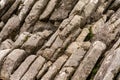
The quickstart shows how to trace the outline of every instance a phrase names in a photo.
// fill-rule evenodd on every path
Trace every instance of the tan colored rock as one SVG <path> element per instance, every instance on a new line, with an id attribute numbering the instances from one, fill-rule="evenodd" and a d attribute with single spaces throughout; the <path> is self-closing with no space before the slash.
<path id="1" fill-rule="evenodd" d="M 64 52 L 63 51 L 67 48 L 70 43 L 74 41 L 79 34 L 81 30 L 79 27 L 78 29 L 76 28 L 78 30 L 73 30 L 75 31 L 71 33 L 64 41 L 60 47 L 58 47 L 51 59 L 53 61 L 55 61 L 59 56 L 60 55 L 64 54 Z"/>
<path id="2" fill-rule="evenodd" d="M 58 76 L 56 76 L 54 80 L 69 80 L 72 75 L 72 73 L 73 73 L 75 69 L 71 67 L 66 67 L 62 68 L 63 69 L 59 72 Z"/>
<path id="3" fill-rule="evenodd" d="M 27 71 L 32 63 L 33 63 L 36 58 L 36 56 L 35 55 L 32 55 L 28 56 L 25 60 L 18 68 L 10 77 L 10 80 L 20 80 L 25 73 L 26 71 L 27 73 Z"/>
<path id="4" fill-rule="evenodd" d="M 117 80 L 120 80 L 120 73 L 117 78 Z"/>
<path id="5" fill-rule="evenodd" d="M 4 27 L 5 23 L 3 22 L 4 21 L 0 22 L 0 29 L 2 29 Z"/>
<path id="6" fill-rule="evenodd" d="M 8 22 L 7 21 L 15 10 L 16 10 L 19 5 L 21 1 L 22 0 L 15 0 L 15 2 L 13 4 L 6 13 L 2 16 L 1 20 L 4 22 Z"/>
<path id="7" fill-rule="evenodd" d="M 13 43 L 14 43 L 11 39 L 7 39 L 1 43 L 0 48 L 2 50 L 7 49 L 11 49 L 13 47 Z"/>
<path id="8" fill-rule="evenodd" d="M 35 80 L 36 77 L 39 72 L 40 68 L 41 69 L 45 62 L 45 59 L 43 57 L 39 56 L 32 64 L 28 70 L 21 79 L 22 80 Z"/>
<path id="9" fill-rule="evenodd" d="M 49 60 L 48 63 L 47 61 L 39 72 L 37 76 L 37 78 L 38 80 L 46 73 L 44 72 L 48 72 L 47 71 L 52 64 L 51 60 L 50 62 Z"/>
<path id="10" fill-rule="evenodd" d="M 92 28 L 92 32 L 93 34 L 97 34 L 103 27 L 104 29 L 105 22 L 107 18 L 107 16 L 104 16 L 104 17 L 98 20 L 91 28 Z"/>
<path id="11" fill-rule="evenodd" d="M 84 28 L 80 34 L 75 41 L 70 44 L 66 50 L 66 52 L 69 56 L 70 55 L 76 52 L 79 48 L 83 47 L 85 42 L 83 42 L 86 37 L 87 36 L 89 32 L 88 28 Z M 88 42 L 88 44 L 89 44 L 89 43 Z M 88 46 L 89 48 L 89 45 Z M 86 47 L 87 47 L 87 46 L 86 45 Z"/>
<path id="12" fill-rule="evenodd" d="M 72 9 L 75 5 L 78 0 L 62 0 L 55 9 L 50 18 L 50 20 L 62 20 L 68 17 L 70 12 L 71 12 Z"/>
<path id="13" fill-rule="evenodd" d="M 60 47 L 61 47 L 62 43 L 63 45 L 63 40 L 59 38 L 61 37 L 58 36 L 51 47 L 51 48 L 55 50 Z"/>
<path id="14" fill-rule="evenodd" d="M 63 21 L 60 25 L 58 29 L 56 31 L 50 38 L 42 48 L 43 49 L 47 47 L 51 47 L 55 40 L 59 34 L 70 22 L 72 18 L 71 17 L 64 20 Z"/>
<path id="15" fill-rule="evenodd" d="M 59 34 L 61 38 L 65 38 L 71 33 L 69 32 L 73 32 L 71 31 L 79 27 L 80 27 L 81 22 L 82 18 L 82 17 L 77 15 L 75 16 L 74 17 L 68 25 L 64 28 L 60 34 Z"/>
<path id="16" fill-rule="evenodd" d="M 86 80 L 88 76 L 92 70 L 97 61 L 101 55 L 104 50 L 106 49 L 106 45 L 103 43 L 99 41 L 95 41 L 97 42 L 94 42 L 90 49 L 87 53 L 85 57 L 81 63 L 76 71 L 72 77 L 72 79 L 70 80 Z"/>
<path id="17" fill-rule="evenodd" d="M 1 0 L 0 3 L 0 14 L 1 12 L 0 17 L 9 9 L 9 8 L 15 1 L 16 0 Z"/>
<path id="18" fill-rule="evenodd" d="M 21 28 L 20 32 L 22 32 L 29 31 L 29 30 L 35 23 L 38 19 L 43 10 L 47 4 L 49 0 L 38 0 L 34 5 L 32 8 L 32 9 L 26 18 L 24 23 L 22 27 Z"/>
<path id="19" fill-rule="evenodd" d="M 96 75 L 95 74 L 94 80 L 100 80 L 98 79 L 107 80 L 113 80 L 113 79 L 118 72 L 120 67 L 119 58 L 120 54 L 119 56 L 120 48 L 115 49 L 117 50 L 113 50 L 109 51 L 109 53 L 105 58 L 102 64 L 101 65 L 100 69 L 99 70 Z"/>
<path id="20" fill-rule="evenodd" d="M 86 51 L 85 51 L 81 48 L 79 49 L 74 53 L 72 53 L 72 54 L 65 64 L 64 67 L 71 67 L 76 68 L 79 64 L 82 59 L 86 53 Z"/>
<path id="21" fill-rule="evenodd" d="M 12 51 L 6 58 L 3 64 L 1 71 L 1 77 L 5 78 L 7 80 L 11 77 L 10 76 L 14 71 L 22 62 L 26 57 L 26 54 L 24 50 L 16 49 Z"/>
<path id="22" fill-rule="evenodd" d="M 62 66 L 66 61 L 68 57 L 66 55 L 62 55 L 64 56 L 59 57 L 48 70 L 46 74 L 40 79 L 43 80 L 49 80 L 54 79 L 55 76 L 59 71 Z"/>
<path id="23" fill-rule="evenodd" d="M 120 0 L 115 0 L 111 7 L 110 8 L 110 9 L 114 9 L 119 8 L 120 2 Z"/>
<path id="24" fill-rule="evenodd" d="M 13 47 L 14 48 L 18 48 L 22 46 L 28 39 L 31 35 L 31 34 L 27 32 L 22 32 L 24 33 L 20 34 L 16 41 L 14 42 Z"/>
<path id="25" fill-rule="evenodd" d="M 57 4 L 57 2 L 60 0 L 50 0 L 48 4 L 45 9 L 41 15 L 39 19 L 41 20 L 44 19 L 48 18 L 54 9 Z"/>
<path id="26" fill-rule="evenodd" d="M 46 30 L 42 32 L 39 32 L 33 35 L 23 44 L 22 48 L 26 50 L 25 51 L 29 53 L 30 55 L 31 53 L 32 52 L 39 47 L 43 45 L 42 44 L 46 41 L 45 40 L 51 33 L 51 31 L 48 31 Z"/>
<path id="27" fill-rule="evenodd" d="M 24 2 L 22 6 L 22 10 L 21 8 L 19 15 L 18 13 L 18 16 L 20 20 L 20 21 L 24 20 L 30 10 L 34 4 L 36 0 L 24 0 Z"/>
<path id="28" fill-rule="evenodd" d="M 107 71 L 103 79 L 104 80 L 113 80 L 113 79 L 119 71 L 120 67 L 120 53 L 119 55 L 120 51 L 120 48 L 119 48 L 117 49 L 116 49 L 114 54 L 117 54 L 113 56 L 115 57 L 114 58 L 111 63 L 108 69 L 107 70 Z"/>
<path id="29" fill-rule="evenodd" d="M 2 65 L 6 56 L 10 53 L 11 49 L 7 49 L 3 50 L 0 50 L 0 71 L 2 66 Z"/>
<path id="30" fill-rule="evenodd" d="M 42 31 L 47 30 L 55 31 L 56 29 L 52 23 L 50 22 L 37 21 L 36 24 L 35 24 L 32 32 L 34 32 L 34 33 Z"/>
<path id="31" fill-rule="evenodd" d="M 79 0 L 71 12 L 69 16 L 78 14 L 79 15 L 80 15 L 82 11 L 85 6 L 89 1 L 90 0 Z"/>
<path id="32" fill-rule="evenodd" d="M 86 52 L 82 49 L 77 50 L 74 54 L 73 52 L 72 54 L 63 67 L 55 78 L 55 80 L 69 80 L 72 76 L 72 75 L 77 67 L 84 56 Z"/>
<path id="33" fill-rule="evenodd" d="M 0 37 L 1 41 L 4 40 L 13 34 L 16 34 L 14 32 L 19 29 L 20 20 L 19 20 L 18 16 L 14 15 L 16 16 L 14 16 L 8 20 L 8 21 L 0 33 Z"/>

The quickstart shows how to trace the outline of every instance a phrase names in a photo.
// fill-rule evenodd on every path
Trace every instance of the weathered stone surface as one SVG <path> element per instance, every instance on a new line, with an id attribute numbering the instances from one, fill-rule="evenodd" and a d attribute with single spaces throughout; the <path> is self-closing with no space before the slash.
<path id="1" fill-rule="evenodd" d="M 55 50 L 47 48 L 43 51 L 41 52 L 43 53 L 40 53 L 42 56 L 49 60 L 49 58 L 50 60 L 53 55 Z M 38 51 L 38 53 L 39 53 L 39 52 Z"/>
<path id="2" fill-rule="evenodd" d="M 85 58 L 83 60 L 74 74 L 72 78 L 72 80 L 86 80 L 86 79 L 92 70 L 97 61 L 101 55 L 104 50 L 105 50 L 106 46 L 105 44 L 99 41 L 95 41 L 97 42 L 94 42 L 90 49 L 87 53 Z"/>
<path id="3" fill-rule="evenodd" d="M 120 48 L 120 0 L 0 0 L 0 80 L 42 80 L 89 80 L 96 80 L 96 78 L 99 80 L 111 80 L 113 79 L 118 80 L 120 71 L 119 59 L 120 55 L 118 54 L 120 51 L 119 46 Z M 14 50 L 20 50 L 17 52 Z"/>
<path id="4" fill-rule="evenodd" d="M 45 9 L 41 15 L 39 19 L 41 20 L 49 17 L 52 12 L 57 4 L 58 1 L 61 1 L 59 0 L 50 0 L 48 4 Z"/>
<path id="5" fill-rule="evenodd" d="M 74 53 L 80 48 L 84 45 L 84 42 L 83 42 L 87 35 L 88 35 L 89 31 L 87 28 L 84 28 L 80 34 L 77 38 L 76 41 L 71 43 L 66 50 L 66 52 L 69 56 L 70 55 Z"/>
<path id="6" fill-rule="evenodd" d="M 6 39 L 6 40 L 2 42 L 0 46 L 0 50 L 9 49 L 11 49 L 13 46 L 13 41 L 10 39 Z"/>
<path id="7" fill-rule="evenodd" d="M 40 79 L 42 80 L 50 80 L 54 78 L 56 74 L 60 69 L 67 59 L 68 57 L 65 55 L 62 56 L 56 60 L 53 64 L 48 70 L 46 74 Z"/>
<path id="8" fill-rule="evenodd" d="M 79 0 L 73 9 L 70 14 L 70 17 L 72 15 L 76 15 L 76 14 L 80 15 L 81 13 L 81 12 L 85 6 L 89 1 L 90 0 Z"/>
<path id="9" fill-rule="evenodd" d="M 56 31 L 50 38 L 47 43 L 43 46 L 43 49 L 47 47 L 51 47 L 55 40 L 59 34 L 70 22 L 72 18 L 70 18 L 72 17 L 68 18 L 64 20 L 63 21 L 60 25 L 58 29 Z"/>
<path id="10" fill-rule="evenodd" d="M 59 34 L 61 38 L 65 38 L 69 35 L 67 34 L 71 34 L 69 33 L 73 31 L 71 30 L 75 30 L 73 29 L 80 27 L 81 22 L 82 18 L 83 17 L 77 15 L 75 16 L 74 17 L 71 21 L 63 30 L 60 34 Z"/>
<path id="11" fill-rule="evenodd" d="M 45 62 L 45 59 L 43 57 L 39 56 L 32 64 L 28 70 L 25 74 L 21 79 L 22 80 L 35 80 L 35 78 L 37 75 L 39 71 L 42 67 Z"/>
<path id="12" fill-rule="evenodd" d="M 7 1 L 5 0 L 1 0 L 0 3 L 0 9 L 4 8 L 5 5 Z"/>
<path id="13" fill-rule="evenodd" d="M 120 80 L 120 73 L 117 78 L 117 80 Z"/>
<path id="14" fill-rule="evenodd" d="M 63 68 L 62 68 L 58 75 L 55 77 L 55 80 L 69 80 L 70 79 L 70 75 L 71 77 L 73 72 L 74 72 L 74 68 L 70 67 L 65 67 Z"/>
<path id="15" fill-rule="evenodd" d="M 79 34 L 81 30 L 79 27 L 76 31 L 76 28 L 69 36 L 68 35 L 66 39 L 62 39 L 60 38 L 63 42 L 58 45 L 62 45 L 55 48 L 57 49 L 55 50 L 53 55 L 51 59 L 53 61 L 54 61 L 61 55 L 65 53 L 61 52 L 65 50 L 65 48 L 67 48 L 70 43 L 74 41 Z M 59 37 L 59 36 L 58 35 L 58 37 Z M 56 40 L 57 40 L 57 39 L 56 38 Z M 52 47 L 51 46 L 51 48 L 52 48 Z"/>
<path id="16" fill-rule="evenodd" d="M 1 30 L 4 26 L 5 25 L 3 21 L 1 22 L 0 23 L 0 28 Z"/>
<path id="17" fill-rule="evenodd" d="M 64 39 L 64 41 L 61 46 L 62 47 L 58 47 L 53 56 L 51 59 L 53 61 L 55 61 L 59 56 L 60 55 L 65 54 L 63 52 L 68 46 L 71 42 L 73 42 L 80 33 L 81 29 L 79 27 L 77 30 L 73 30 L 75 31 L 71 33 L 66 39 L 65 41 Z"/>
<path id="18" fill-rule="evenodd" d="M 5 22 L 7 22 L 7 21 L 12 14 L 17 8 L 19 5 L 21 1 L 22 0 L 16 0 L 14 3 L 9 9 L 2 17 L 1 20 Z"/>
<path id="19" fill-rule="evenodd" d="M 26 54 L 24 50 L 16 49 L 12 51 L 6 58 L 3 64 L 1 71 L 1 77 L 5 78 L 7 80 L 11 77 L 10 76 L 14 71 L 21 63 L 25 58 L 26 56 Z"/>
<path id="20" fill-rule="evenodd" d="M 51 48 L 55 50 L 60 47 L 61 47 L 62 43 L 63 45 L 63 40 L 59 38 L 61 37 L 58 36 L 51 47 Z"/>
<path id="21" fill-rule="evenodd" d="M 1 0 L 0 3 L 0 14 L 1 12 L 0 17 L 9 9 L 9 8 L 15 1 L 16 0 Z"/>
<path id="22" fill-rule="evenodd" d="M 116 12 L 116 13 L 113 14 L 110 18 L 105 24 L 106 25 L 102 25 L 105 26 L 93 37 L 96 39 L 102 41 L 108 45 L 110 44 L 113 39 L 115 39 L 115 37 L 119 34 L 119 30 L 120 20 L 119 19 L 120 17 L 119 12 L 120 14 L 120 10 L 119 8 Z"/>
<path id="23" fill-rule="evenodd" d="M 19 27 L 20 21 L 18 17 L 16 16 L 12 16 L 14 17 L 10 18 L 0 33 L 0 37 L 1 41 L 6 39 L 8 37 L 14 35 L 12 34 L 16 34 L 14 33 Z"/>
<path id="24" fill-rule="evenodd" d="M 20 35 L 14 43 L 13 46 L 13 48 L 17 48 L 21 47 L 24 43 L 25 42 L 26 42 L 31 35 L 30 33 L 26 32 L 25 32 L 21 34 Z"/>
<path id="25" fill-rule="evenodd" d="M 84 9 L 81 14 L 83 16 L 81 17 L 88 18 L 89 18 L 93 12 L 97 9 L 97 6 L 100 0 L 90 0 L 89 3 L 86 4 L 84 8 Z"/>
<path id="26" fill-rule="evenodd" d="M 104 17 L 98 20 L 92 27 L 92 32 L 93 34 L 97 34 L 103 27 L 104 29 L 105 22 L 107 18 L 107 16 L 104 16 Z"/>
<path id="27" fill-rule="evenodd" d="M 5 58 L 9 53 L 11 49 L 7 49 L 3 50 L 0 50 L 0 71 Z"/>
<path id="28" fill-rule="evenodd" d="M 109 53 L 104 60 L 101 66 L 94 79 L 95 80 L 103 79 L 104 80 L 113 80 L 115 74 L 116 75 L 117 74 L 119 70 L 118 70 L 120 67 L 119 58 L 120 54 L 119 56 L 120 49 L 118 48 L 119 49 L 109 51 Z"/>
<path id="29" fill-rule="evenodd" d="M 34 24 L 33 32 L 35 33 L 41 31 L 48 30 L 55 31 L 56 29 L 52 23 L 50 22 L 37 21 L 35 25 Z"/>
<path id="30" fill-rule="evenodd" d="M 29 14 L 25 20 L 25 22 L 22 27 L 20 31 L 20 32 L 29 31 L 29 30 L 35 23 L 38 19 L 43 10 L 47 4 L 49 0 L 38 0 L 34 5 L 32 8 L 32 9 Z"/>
<path id="31" fill-rule="evenodd" d="M 87 51 L 85 51 L 81 48 L 79 49 L 74 53 L 72 53 L 72 54 L 65 64 L 64 67 L 71 67 L 76 68 L 79 64 L 79 63 L 82 59 L 84 56 L 86 52 Z"/>
<path id="32" fill-rule="evenodd" d="M 85 51 L 82 49 L 77 50 L 74 54 L 73 52 L 72 54 L 63 67 L 60 71 L 58 75 L 56 76 L 55 80 L 69 80 L 72 75 L 77 67 L 84 56 L 85 55 Z"/>
<path id="33" fill-rule="evenodd" d="M 116 49 L 114 54 L 117 54 L 113 56 L 115 57 L 114 58 L 111 63 L 111 64 L 108 69 L 107 72 L 104 77 L 103 80 L 113 80 L 113 79 L 118 72 L 120 68 L 120 53 L 119 55 L 120 51 L 120 48 L 119 48 L 117 49 Z"/>
<path id="34" fill-rule="evenodd" d="M 32 63 L 33 63 L 36 58 L 36 56 L 35 55 L 32 55 L 28 56 L 25 60 L 14 73 L 11 75 L 10 80 L 20 80 L 25 73 L 26 71 L 27 73 L 27 71 Z"/>
<path id="35" fill-rule="evenodd" d="M 46 73 L 44 72 L 48 72 L 47 71 L 52 64 L 52 62 L 51 61 L 47 61 L 49 62 L 45 63 L 41 70 L 39 72 L 37 76 L 37 78 L 38 80 L 42 78 L 41 77 Z"/>
<path id="36" fill-rule="evenodd" d="M 51 34 L 51 31 L 48 31 L 46 30 L 42 32 L 39 32 L 33 35 L 23 44 L 22 48 L 25 49 L 26 52 L 31 53 L 32 52 L 37 48 L 41 46 L 42 46 L 42 45 L 47 37 Z"/>
<path id="37" fill-rule="evenodd" d="M 111 7 L 109 8 L 114 9 L 119 8 L 120 2 L 120 0 L 115 0 Z"/>
<path id="38" fill-rule="evenodd" d="M 36 0 L 25 0 L 22 6 L 22 10 L 21 8 L 19 15 L 18 13 L 18 16 L 21 21 L 24 20 L 30 10 L 34 4 Z"/>
<path id="39" fill-rule="evenodd" d="M 68 16 L 72 9 L 75 5 L 78 0 L 61 0 L 61 1 L 58 5 L 58 7 L 56 7 L 53 13 L 50 18 L 50 20 L 62 20 L 68 17 Z M 61 14 L 60 15 L 60 13 L 61 13 Z"/>

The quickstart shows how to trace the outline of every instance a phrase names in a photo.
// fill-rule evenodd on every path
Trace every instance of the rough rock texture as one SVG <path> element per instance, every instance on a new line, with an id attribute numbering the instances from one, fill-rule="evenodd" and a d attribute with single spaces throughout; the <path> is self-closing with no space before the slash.
<path id="1" fill-rule="evenodd" d="M 0 80 L 120 80 L 120 0 L 0 0 Z"/>

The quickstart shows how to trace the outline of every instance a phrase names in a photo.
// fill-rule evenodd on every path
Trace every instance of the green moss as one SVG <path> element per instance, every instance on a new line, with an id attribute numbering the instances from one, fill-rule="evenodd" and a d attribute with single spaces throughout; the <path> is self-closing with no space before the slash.
<path id="1" fill-rule="evenodd" d="M 85 37 L 85 41 L 88 41 L 92 39 L 94 35 L 92 31 L 92 28 L 90 26 L 89 31 L 90 31 L 86 38 Z"/>

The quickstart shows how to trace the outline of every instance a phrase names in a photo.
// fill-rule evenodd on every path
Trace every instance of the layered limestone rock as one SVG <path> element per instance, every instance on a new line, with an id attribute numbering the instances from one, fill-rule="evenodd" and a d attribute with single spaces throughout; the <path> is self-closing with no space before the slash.
<path id="1" fill-rule="evenodd" d="M 0 0 L 0 80 L 120 80 L 120 22 L 120 0 Z"/>

